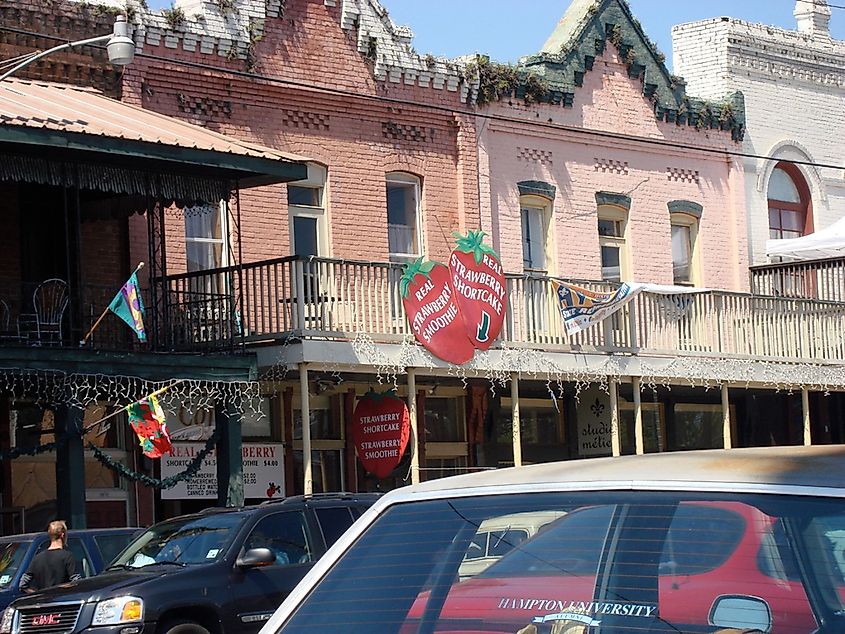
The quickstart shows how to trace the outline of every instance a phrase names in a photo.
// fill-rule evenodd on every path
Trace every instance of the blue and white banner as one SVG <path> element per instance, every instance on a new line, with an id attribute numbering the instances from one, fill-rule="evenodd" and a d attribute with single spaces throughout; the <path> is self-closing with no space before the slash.
<path id="1" fill-rule="evenodd" d="M 644 291 L 673 297 L 710 291 L 709 289 L 628 282 L 624 282 L 612 292 L 598 292 L 565 282 L 554 280 L 553 285 L 559 309 L 568 335 L 573 335 L 601 322 L 620 309 L 640 293 Z M 676 312 L 684 313 L 688 311 L 691 303 L 688 299 L 677 298 L 672 304 Z"/>

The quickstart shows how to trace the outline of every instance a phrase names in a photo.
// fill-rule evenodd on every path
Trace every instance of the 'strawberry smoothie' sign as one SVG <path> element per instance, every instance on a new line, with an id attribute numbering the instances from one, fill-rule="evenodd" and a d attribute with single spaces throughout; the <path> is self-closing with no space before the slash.
<path id="1" fill-rule="evenodd" d="M 487 350 L 500 333 L 504 322 L 506 305 L 506 283 L 503 269 L 496 253 L 491 247 L 483 243 L 484 231 L 469 231 L 467 235 L 455 234 L 458 242 L 449 259 L 450 278 L 467 336 L 475 347 L 480 350 Z"/>
<path id="2" fill-rule="evenodd" d="M 449 269 L 443 264 L 427 261 L 421 258 L 407 265 L 400 282 L 403 305 L 417 340 L 437 357 L 454 364 L 462 364 L 471 359 L 474 353 L 473 345 L 465 334 L 464 326 L 449 278 Z"/>
<path id="3" fill-rule="evenodd" d="M 405 402 L 396 396 L 393 390 L 380 394 L 371 390 L 359 400 L 353 413 L 352 434 L 358 457 L 365 471 L 373 474 L 380 478 L 385 478 L 397 467 L 407 446 L 409 438 L 409 415 Z"/>
<path id="4" fill-rule="evenodd" d="M 475 349 L 488 350 L 501 331 L 507 308 L 506 283 L 503 269 L 495 251 L 483 243 L 484 231 L 471 231 L 465 236 L 456 233 L 457 244 L 449 259 L 449 266 L 419 259 L 406 266 L 401 281 L 403 304 L 416 339 L 436 357 L 458 366 L 472 359 Z"/>

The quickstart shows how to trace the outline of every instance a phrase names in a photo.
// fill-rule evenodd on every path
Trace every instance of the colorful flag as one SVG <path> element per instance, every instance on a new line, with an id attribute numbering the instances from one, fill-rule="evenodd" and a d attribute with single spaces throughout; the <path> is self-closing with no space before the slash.
<path id="1" fill-rule="evenodd" d="M 128 324 L 136 333 L 140 341 L 146 341 L 146 335 L 143 318 L 144 316 L 144 309 L 138 284 L 136 272 L 133 272 L 129 279 L 115 296 L 108 308 Z"/>
<path id="2" fill-rule="evenodd" d="M 553 283 L 561 315 L 568 335 L 576 334 L 603 320 L 621 308 L 639 292 L 641 287 L 633 287 L 627 283 L 623 283 L 614 292 L 598 292 L 564 282 L 554 281 Z"/>
<path id="3" fill-rule="evenodd" d="M 144 454 L 151 458 L 159 458 L 166 453 L 172 453 L 172 447 L 166 424 L 164 413 L 155 395 L 151 395 L 128 406 L 127 410 L 130 425 L 138 437 Z"/>

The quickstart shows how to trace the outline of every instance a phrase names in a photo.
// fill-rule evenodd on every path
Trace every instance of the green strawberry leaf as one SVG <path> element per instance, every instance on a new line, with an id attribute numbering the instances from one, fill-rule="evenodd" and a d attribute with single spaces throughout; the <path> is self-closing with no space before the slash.
<path id="1" fill-rule="evenodd" d="M 492 256 L 499 262 L 498 256 L 492 247 L 484 243 L 485 232 L 481 230 L 476 231 L 470 230 L 466 236 L 454 231 L 453 234 L 456 238 L 456 250 L 465 253 L 472 253 L 476 264 L 480 264 L 485 254 Z"/>
<path id="2" fill-rule="evenodd" d="M 413 282 L 414 278 L 418 274 L 424 275 L 426 278 L 430 278 L 431 272 L 438 263 L 430 261 L 424 261 L 424 257 L 421 257 L 405 265 L 400 281 L 400 291 L 403 298 L 408 296 L 410 290 L 410 286 Z"/>

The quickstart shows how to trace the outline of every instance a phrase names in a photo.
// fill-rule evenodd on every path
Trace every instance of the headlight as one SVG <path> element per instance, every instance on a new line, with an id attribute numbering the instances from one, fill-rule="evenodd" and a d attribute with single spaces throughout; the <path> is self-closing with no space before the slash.
<path id="1" fill-rule="evenodd" d="M 143 620 L 143 602 L 140 598 L 129 596 L 124 596 L 99 602 L 96 607 L 92 622 L 92 626 L 114 625 L 133 622 L 138 622 Z"/>
<path id="2" fill-rule="evenodd" d="M 2 614 L 2 617 L 0 617 L 0 634 L 10 634 L 12 630 L 13 623 L 15 614 L 15 610 L 11 607 L 7 607 Z"/>

